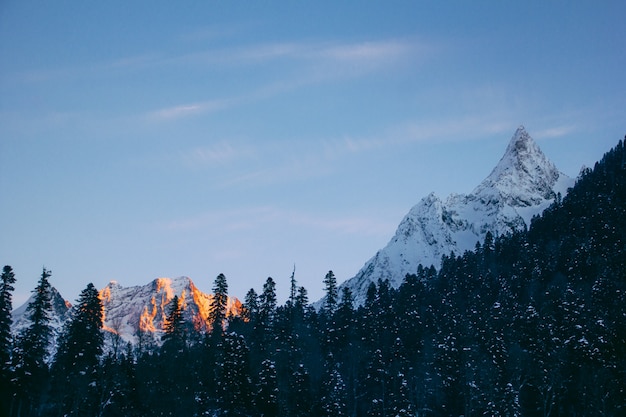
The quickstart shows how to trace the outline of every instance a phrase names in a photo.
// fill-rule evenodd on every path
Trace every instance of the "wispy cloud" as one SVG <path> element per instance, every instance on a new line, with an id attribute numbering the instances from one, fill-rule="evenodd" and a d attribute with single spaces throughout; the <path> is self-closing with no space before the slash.
<path id="1" fill-rule="evenodd" d="M 219 165 L 252 158 L 257 154 L 257 149 L 251 145 L 241 144 L 236 144 L 225 141 L 220 142 L 205 146 L 198 147 L 188 150 L 179 152 L 180 158 L 185 165 L 193 168 L 206 166 Z"/>
<path id="2" fill-rule="evenodd" d="M 380 63 L 393 64 L 396 59 L 408 57 L 427 52 L 426 44 L 415 41 L 393 40 L 380 40 L 376 41 L 350 42 L 331 41 L 321 42 L 306 41 L 262 43 L 254 44 L 232 49 L 216 49 L 198 52 L 177 57 L 182 60 L 193 60 L 213 64 L 244 65 L 271 61 L 281 59 L 289 59 L 295 61 L 346 63 L 350 64 L 361 63 Z"/>
<path id="3" fill-rule="evenodd" d="M 54 68 L 36 68 L 5 76 L 5 80 L 11 82 L 48 82 L 63 78 L 92 77 L 107 74 L 112 70 L 121 71 L 130 71 L 183 65 L 186 67 L 208 65 L 212 67 L 219 66 L 232 67 L 256 65 L 283 59 L 297 65 L 311 65 L 339 69 L 348 66 L 354 70 L 368 71 L 374 68 L 388 67 L 396 64 L 402 59 L 426 55 L 430 51 L 437 49 L 435 44 L 413 39 L 382 39 L 376 40 L 351 42 L 335 41 L 294 41 L 259 43 L 233 48 L 218 47 L 179 54 L 171 54 L 150 51 L 132 56 L 125 56 L 109 60 L 82 63 Z M 205 29 L 207 30 L 182 35 L 183 39 L 192 38 L 219 37 L 224 36 L 225 30 Z"/>
<path id="4" fill-rule="evenodd" d="M 309 56 L 316 58 L 324 58 L 339 62 L 356 63 L 379 64 L 383 63 L 390 64 L 395 60 L 415 55 L 418 51 L 423 52 L 426 50 L 421 45 L 415 42 L 411 42 L 396 40 L 383 40 L 381 41 L 373 41 L 350 43 L 340 43 L 324 45 L 313 49 Z"/>
<path id="5" fill-rule="evenodd" d="M 441 142 L 453 142 L 483 139 L 487 135 L 510 133 L 516 125 L 511 119 L 497 115 L 484 115 L 482 116 L 472 116 L 433 121 L 408 121 L 388 128 L 377 135 L 362 137 L 344 137 L 334 140 L 327 140 L 324 144 L 324 153 L 328 159 L 340 158 L 342 154 L 367 152 L 418 143 Z"/>
<path id="6" fill-rule="evenodd" d="M 171 121 L 190 116 L 212 112 L 224 109 L 233 105 L 238 100 L 234 99 L 218 99 L 199 102 L 177 105 L 170 107 L 162 108 L 157 110 L 151 111 L 146 114 L 146 118 L 151 121 Z"/>
<path id="7" fill-rule="evenodd" d="M 556 126 L 547 128 L 534 132 L 533 136 L 538 139 L 550 139 L 562 137 L 567 135 L 575 131 L 576 127 L 572 125 L 566 125 L 562 126 Z"/>

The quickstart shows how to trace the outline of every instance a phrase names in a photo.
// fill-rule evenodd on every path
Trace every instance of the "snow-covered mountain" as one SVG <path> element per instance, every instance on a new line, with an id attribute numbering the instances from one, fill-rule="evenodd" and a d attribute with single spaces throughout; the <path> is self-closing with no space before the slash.
<path id="1" fill-rule="evenodd" d="M 72 304 L 63 298 L 56 288 L 51 287 L 51 300 L 52 310 L 50 313 L 50 324 L 52 328 L 52 337 L 55 341 L 63 330 L 63 325 L 70 316 Z M 12 311 L 12 315 L 13 323 L 11 327 L 11 331 L 15 335 L 19 334 L 30 325 L 30 321 L 26 314 L 27 307 L 34 299 L 34 293 L 24 304 Z M 48 350 L 50 359 L 56 350 L 55 343 L 51 343 Z"/>
<path id="2" fill-rule="evenodd" d="M 425 197 L 409 211 L 399 225 L 395 234 L 386 247 L 378 251 L 355 276 L 341 284 L 340 288 L 347 286 L 351 289 L 357 304 L 363 304 L 369 283 L 387 279 L 393 287 L 398 287 L 407 273 L 415 273 L 419 264 L 438 268 L 443 254 L 460 254 L 467 250 L 472 250 L 477 242 L 482 242 L 489 231 L 495 236 L 528 226 L 533 215 L 539 214 L 552 203 L 558 193 L 564 196 L 568 188 L 574 186 L 574 180 L 559 171 L 553 163 L 549 161 L 523 127 L 519 127 L 510 141 L 504 155 L 488 177 L 484 180 L 469 194 L 453 194 L 443 200 L 433 193 Z"/>
<path id="3" fill-rule="evenodd" d="M 124 287 L 113 280 L 99 292 L 104 308 L 104 330 L 112 334 L 118 335 L 125 342 L 137 343 L 139 333 L 150 336 L 156 343 L 160 342 L 169 305 L 176 294 L 184 310 L 183 316 L 186 322 L 192 324 L 194 328 L 202 330 L 206 328 L 208 321 L 209 307 L 213 296 L 200 291 L 188 277 L 172 278 L 158 278 L 143 286 Z M 52 305 L 51 324 L 54 330 L 54 340 L 60 333 L 64 324 L 71 315 L 71 304 L 64 299 L 56 289 L 52 288 Z M 12 332 L 16 334 L 29 325 L 29 321 L 25 314 L 28 304 L 32 301 L 32 297 L 27 302 L 12 312 L 13 321 Z M 241 311 L 241 303 L 238 299 L 229 297 L 227 304 L 227 315 L 239 315 Z"/>
<path id="4" fill-rule="evenodd" d="M 195 329 L 202 330 L 206 329 L 208 322 L 209 309 L 213 296 L 200 291 L 188 277 L 179 277 L 174 279 L 166 278 L 158 278 L 143 286 L 123 287 L 114 280 L 99 292 L 105 311 L 104 326 L 105 330 L 119 335 L 123 340 L 136 343 L 139 332 L 151 334 L 158 342 L 163 333 L 163 328 L 167 315 L 169 304 L 176 294 L 184 309 L 183 316 L 186 322 L 192 324 Z M 229 297 L 227 304 L 227 315 L 239 315 L 241 311 L 241 303 L 238 299 Z"/>
<path id="5" fill-rule="evenodd" d="M 51 300 L 52 310 L 50 316 L 50 323 L 57 334 L 61 329 L 64 323 L 69 316 L 72 305 L 62 297 L 60 293 L 53 286 L 51 289 Z M 13 321 L 12 328 L 12 332 L 17 335 L 20 332 L 31 323 L 26 315 L 27 306 L 34 300 L 34 293 L 24 304 L 12 311 L 12 317 Z"/>

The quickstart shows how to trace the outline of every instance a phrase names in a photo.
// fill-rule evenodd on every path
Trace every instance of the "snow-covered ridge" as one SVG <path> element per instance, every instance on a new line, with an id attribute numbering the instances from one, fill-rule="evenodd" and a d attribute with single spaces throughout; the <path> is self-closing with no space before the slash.
<path id="1" fill-rule="evenodd" d="M 443 200 L 433 193 L 425 197 L 411 209 L 401 222 L 387 246 L 376 253 L 354 277 L 341 284 L 340 288 L 346 286 L 350 288 L 358 304 L 363 304 L 369 284 L 387 278 L 393 287 L 398 287 L 407 273 L 415 273 L 419 264 L 439 268 L 442 256 L 452 253 L 460 254 L 467 250 L 472 250 L 477 242 L 482 242 L 489 231 L 495 236 L 522 229 L 530 224 L 531 217 L 540 213 L 552 203 L 559 192 L 564 196 L 568 188 L 574 186 L 574 180 L 559 171 L 553 163 L 547 158 L 524 128 L 520 126 L 511 139 L 503 156 L 487 178 L 480 183 L 470 194 L 452 194 Z"/>
<path id="2" fill-rule="evenodd" d="M 158 278 L 143 286 L 123 287 L 115 281 L 110 282 L 105 288 L 100 291 L 100 296 L 104 306 L 104 329 L 120 335 L 123 340 L 136 343 L 139 332 L 152 334 L 158 341 L 163 333 L 163 327 L 165 323 L 170 302 L 175 295 L 179 297 L 179 302 L 182 306 L 184 319 L 198 330 L 205 330 L 208 324 L 208 316 L 213 296 L 200 291 L 189 277 L 179 277 L 174 279 L 168 278 Z M 241 310 L 241 302 L 235 298 L 228 298 L 227 309 L 227 315 L 238 315 Z"/>
<path id="3" fill-rule="evenodd" d="M 209 311 L 213 296 L 200 291 L 189 277 L 180 277 L 176 278 L 158 278 L 143 286 L 122 287 L 117 281 L 112 281 L 99 292 L 104 308 L 104 317 L 103 324 L 104 330 L 120 336 L 121 340 L 125 342 L 137 343 L 141 334 L 147 335 L 157 343 L 160 342 L 170 303 L 174 296 L 178 296 L 179 302 L 182 306 L 184 320 L 198 330 L 203 330 L 207 328 Z M 55 330 L 55 335 L 59 334 L 62 327 L 71 314 L 71 305 L 61 297 L 57 290 L 53 288 L 53 311 L 51 315 L 51 323 Z M 28 325 L 28 320 L 25 316 L 27 305 L 33 300 L 28 300 L 25 304 L 12 312 L 14 323 L 12 330 L 15 334 Z M 239 315 L 241 311 L 241 303 L 238 299 L 229 297 L 227 303 L 227 315 Z"/>
<path id="4" fill-rule="evenodd" d="M 52 310 L 50 313 L 50 324 L 53 330 L 53 338 L 55 339 L 60 335 L 64 323 L 70 316 L 71 303 L 64 299 L 58 291 L 53 286 L 51 289 L 51 300 Z M 11 327 L 12 333 L 16 335 L 29 326 L 30 322 L 26 316 L 26 311 L 28 306 L 34 299 L 34 293 L 24 304 L 12 311 L 12 315 L 13 323 Z M 48 353 L 54 353 L 55 350 L 52 346 Z"/>

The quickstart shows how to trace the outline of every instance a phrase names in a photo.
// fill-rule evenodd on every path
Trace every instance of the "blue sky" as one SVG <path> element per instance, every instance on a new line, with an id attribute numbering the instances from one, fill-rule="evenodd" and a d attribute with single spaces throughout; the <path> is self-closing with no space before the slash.
<path id="1" fill-rule="evenodd" d="M 312 302 L 321 296 L 324 273 L 332 269 L 340 281 L 351 278 L 371 256 L 388 242 L 405 213 L 426 194 L 468 193 L 494 168 L 516 128 L 522 123 L 557 167 L 575 177 L 582 165 L 592 165 L 626 133 L 626 6 L 622 1 L 532 2 L 241 2 L 76 2 L 38 2 L 5 0 L 0 5 L 0 261 L 13 266 L 17 277 L 14 306 L 26 300 L 44 266 L 52 271 L 51 283 L 71 302 L 90 281 L 100 288 L 113 279 L 125 286 L 144 284 L 159 276 L 190 276 L 201 290 L 209 291 L 217 274 L 225 273 L 232 295 L 242 298 L 251 286 L 258 290 L 269 275 L 278 282 L 279 297 L 284 301 L 294 262 L 299 283 L 307 288 Z"/>

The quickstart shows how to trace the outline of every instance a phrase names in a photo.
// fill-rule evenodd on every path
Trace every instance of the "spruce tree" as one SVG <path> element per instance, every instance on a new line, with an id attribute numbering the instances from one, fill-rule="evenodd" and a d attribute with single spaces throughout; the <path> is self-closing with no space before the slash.
<path id="1" fill-rule="evenodd" d="M 262 329 L 267 332 L 271 327 L 275 318 L 277 301 L 276 294 L 276 284 L 272 277 L 268 277 L 263 287 L 263 291 L 259 298 L 260 303 L 259 308 L 259 319 Z"/>
<path id="2" fill-rule="evenodd" d="M 296 307 L 301 310 L 304 311 L 308 305 L 309 304 L 308 293 L 305 287 L 302 286 L 298 288 L 298 292 L 296 298 Z"/>
<path id="3" fill-rule="evenodd" d="M 12 322 L 11 311 L 12 313 L 12 291 L 14 290 L 15 276 L 11 267 L 7 265 L 3 269 L 0 279 L 0 404 L 0 414 L 8 414 L 10 401 L 10 375 L 12 340 L 11 328 Z"/>
<path id="4" fill-rule="evenodd" d="M 334 313 L 337 306 L 338 300 L 338 296 L 337 281 L 335 276 L 332 270 L 326 274 L 323 283 L 324 283 L 326 295 L 323 308 L 325 313 L 329 318 Z"/>
<path id="5" fill-rule="evenodd" d="M 287 304 L 289 308 L 291 308 L 295 306 L 297 294 L 297 283 L 295 277 L 295 263 L 294 266 L 290 279 L 290 293 L 289 298 Z"/>
<path id="6" fill-rule="evenodd" d="M 216 278 L 212 289 L 213 295 L 210 306 L 209 315 L 209 323 L 211 327 L 211 331 L 214 336 L 217 336 L 221 334 L 226 318 L 226 313 L 228 297 L 228 285 L 224 274 L 220 273 Z"/>
<path id="7" fill-rule="evenodd" d="M 3 381 L 7 374 L 10 364 L 10 356 L 12 345 L 12 337 L 11 332 L 12 318 L 11 314 L 12 310 L 12 291 L 14 290 L 15 276 L 11 266 L 6 265 L 3 269 L 0 279 L 0 376 Z"/>
<path id="8" fill-rule="evenodd" d="M 227 415 L 247 415 L 245 412 L 251 407 L 251 382 L 249 364 L 249 350 L 244 337 L 231 332 L 232 333 L 225 333 L 221 341 L 220 352 L 220 356 L 216 364 L 218 384 L 217 391 L 219 408 Z"/>
<path id="9" fill-rule="evenodd" d="M 279 411 L 278 396 L 278 388 L 276 366 L 275 362 L 268 359 L 261 362 L 261 369 L 259 373 L 259 379 L 258 386 L 255 398 L 255 404 L 257 412 L 262 416 L 268 417 L 271 416 L 277 416 Z"/>
<path id="10" fill-rule="evenodd" d="M 259 305 L 258 298 L 259 298 L 255 290 L 252 287 L 246 294 L 244 301 L 242 315 L 242 319 L 246 322 L 250 322 L 255 319 L 258 313 L 259 309 Z"/>
<path id="11" fill-rule="evenodd" d="M 305 367 L 301 362 L 297 366 L 291 377 L 290 385 L 289 406 L 289 416 L 298 417 L 307 417 L 311 415 L 311 406 L 312 402 L 311 393 L 311 379 L 309 373 Z"/>
<path id="12" fill-rule="evenodd" d="M 355 324 L 354 314 L 353 297 L 350 288 L 344 287 L 342 291 L 342 297 L 335 315 L 336 340 L 337 348 L 343 350 L 347 350 L 348 347 L 352 340 Z"/>
<path id="13" fill-rule="evenodd" d="M 325 368 L 326 370 L 322 383 L 322 391 L 321 406 L 322 416 L 329 417 L 339 417 L 347 415 L 346 406 L 346 388 L 342 377 L 339 371 L 338 365 L 334 360 L 331 355 L 327 360 Z"/>
<path id="14" fill-rule="evenodd" d="M 175 355 L 184 349 L 186 342 L 186 332 L 182 306 L 177 295 L 175 295 L 170 302 L 167 317 L 164 326 L 164 333 L 162 337 L 163 344 L 162 349 L 165 352 L 171 353 Z"/>
<path id="15" fill-rule="evenodd" d="M 69 321 L 65 325 L 53 366 L 54 391 L 59 409 L 66 414 L 87 415 L 93 415 L 100 407 L 99 401 L 101 392 L 100 357 L 102 353 L 104 339 L 102 331 L 103 319 L 103 306 L 97 289 L 91 282 L 80 294 Z"/>
<path id="16" fill-rule="evenodd" d="M 259 307 L 258 320 L 253 322 L 254 329 L 252 338 L 254 346 L 258 348 L 259 357 L 262 359 L 268 357 L 270 352 L 274 351 L 276 344 L 275 326 L 276 312 L 276 285 L 274 279 L 269 276 L 263 286 L 263 290 L 259 298 Z"/>
<path id="17" fill-rule="evenodd" d="M 264 321 L 265 320 L 268 325 L 273 321 L 275 313 L 277 303 L 276 292 L 276 286 L 275 282 L 272 277 L 268 277 L 263 287 L 263 291 L 260 297 L 260 314 Z"/>
<path id="18" fill-rule="evenodd" d="M 48 368 L 47 361 L 49 345 L 53 334 L 50 322 L 52 309 L 51 298 L 51 286 L 48 279 L 52 273 L 44 268 L 34 292 L 33 298 L 27 307 L 25 314 L 30 324 L 18 336 L 12 359 L 15 371 L 15 387 L 17 391 L 16 402 L 14 409 L 37 413 L 41 404 L 41 399 L 48 382 Z"/>

